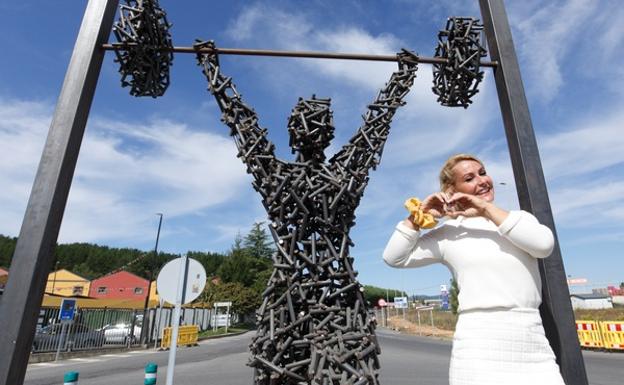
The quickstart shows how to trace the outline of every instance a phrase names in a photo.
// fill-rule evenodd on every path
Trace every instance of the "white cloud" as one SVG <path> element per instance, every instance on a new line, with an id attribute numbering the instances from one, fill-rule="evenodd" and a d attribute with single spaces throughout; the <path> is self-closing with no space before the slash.
<path id="1" fill-rule="evenodd" d="M 351 26 L 340 26 L 332 29 L 326 28 L 320 28 L 311 21 L 302 13 L 290 13 L 280 9 L 259 4 L 255 4 L 244 9 L 227 30 L 227 34 L 236 41 L 251 44 L 259 43 L 281 49 L 300 50 L 351 52 L 375 54 L 394 54 L 405 44 L 399 39 L 391 34 L 381 34 L 374 36 L 362 29 Z M 306 67 L 307 76 L 330 76 L 335 80 L 348 81 L 351 85 L 368 88 L 378 88 L 387 80 L 388 74 L 396 68 L 396 64 L 373 62 L 356 62 L 349 60 L 316 61 L 302 60 L 299 62 Z"/>
<path id="2" fill-rule="evenodd" d="M 568 176 L 583 175 L 623 163 L 624 159 L 624 138 L 622 134 L 622 123 L 624 119 L 624 113 L 617 109 L 609 115 L 597 117 L 593 116 L 588 121 L 582 122 L 576 127 L 572 127 L 568 130 L 540 137 L 539 143 L 546 176 L 550 179 L 556 179 Z M 592 177 L 586 181 L 592 184 Z"/>
<path id="3" fill-rule="evenodd" d="M 589 186 L 583 183 L 583 186 L 569 187 L 554 190 L 552 196 L 552 204 L 555 217 L 559 223 L 567 227 L 590 229 L 600 225 L 605 236 L 613 230 L 624 218 L 624 181 L 610 182 L 603 180 L 595 180 L 595 185 Z"/>
<path id="4" fill-rule="evenodd" d="M 249 182 L 239 161 L 233 144 L 228 137 L 193 130 L 182 123 L 160 120 L 145 124 L 127 123 L 92 116 L 84 138 L 59 238 L 60 242 L 107 240 L 126 240 L 153 236 L 153 213 L 164 212 L 169 219 L 197 213 L 236 197 Z M 12 100 L 0 100 L 0 186 L 0 210 L 4 219 L 0 224 L 0 233 L 15 235 L 18 231 L 50 121 L 50 107 L 47 103 Z"/>
<path id="5" fill-rule="evenodd" d="M 593 78 L 595 72 L 608 73 L 619 81 L 622 70 L 617 66 L 612 65 L 613 55 L 622 44 L 624 28 L 621 22 L 623 11 L 619 1 L 606 1 L 578 0 L 545 2 L 536 0 L 510 3 L 511 24 L 514 28 L 514 37 L 522 62 L 526 65 L 523 75 L 527 81 L 529 93 L 545 102 L 553 101 L 564 86 L 578 82 L 577 76 Z"/>

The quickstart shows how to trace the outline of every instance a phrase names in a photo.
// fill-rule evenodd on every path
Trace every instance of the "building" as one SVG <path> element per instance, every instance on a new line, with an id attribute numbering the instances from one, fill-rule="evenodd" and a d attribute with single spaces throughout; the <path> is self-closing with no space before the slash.
<path id="1" fill-rule="evenodd" d="M 0 286 L 4 286 L 8 280 L 8 270 L 4 269 L 5 268 L 0 267 Z"/>
<path id="2" fill-rule="evenodd" d="M 85 278 L 65 269 L 61 269 L 53 272 L 48 275 L 48 279 L 46 284 L 45 293 L 56 295 L 67 297 L 78 296 L 88 296 L 90 287 L 90 281 Z"/>
<path id="3" fill-rule="evenodd" d="M 149 281 L 127 271 L 119 271 L 91 281 L 89 296 L 94 298 L 111 299 L 145 299 L 148 289 Z"/>
<path id="4" fill-rule="evenodd" d="M 8 280 L 8 271 L 2 268 L 0 268 L 0 295 L 4 290 L 5 286 Z"/>
<path id="5" fill-rule="evenodd" d="M 612 300 L 608 295 L 598 294 L 571 294 L 570 297 L 573 309 L 604 309 L 613 308 Z"/>

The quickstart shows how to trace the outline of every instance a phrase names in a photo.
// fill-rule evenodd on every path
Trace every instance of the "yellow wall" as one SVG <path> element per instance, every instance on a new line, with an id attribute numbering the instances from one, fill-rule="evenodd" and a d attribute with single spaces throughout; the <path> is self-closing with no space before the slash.
<path id="1" fill-rule="evenodd" d="M 157 287 L 155 279 L 153 282 L 152 280 L 150 292 L 149 299 L 150 304 L 154 303 L 157 304 L 159 303 L 159 297 L 157 293 L 156 287 L 156 285 Z"/>
<path id="2" fill-rule="evenodd" d="M 69 297 L 77 295 L 88 296 L 89 294 L 90 282 L 84 278 L 65 269 L 63 269 L 50 273 L 47 280 L 45 292 L 52 294 Z M 80 293 L 75 292 L 73 288 L 82 288 L 82 292 Z"/>

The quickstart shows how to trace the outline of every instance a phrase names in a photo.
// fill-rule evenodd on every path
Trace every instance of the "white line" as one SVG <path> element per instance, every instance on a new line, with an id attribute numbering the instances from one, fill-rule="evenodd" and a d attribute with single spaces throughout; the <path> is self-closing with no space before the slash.
<path id="1" fill-rule="evenodd" d="M 68 360 L 68 361 L 85 362 L 89 363 L 92 362 L 97 362 L 102 360 L 98 358 L 73 358 Z"/>

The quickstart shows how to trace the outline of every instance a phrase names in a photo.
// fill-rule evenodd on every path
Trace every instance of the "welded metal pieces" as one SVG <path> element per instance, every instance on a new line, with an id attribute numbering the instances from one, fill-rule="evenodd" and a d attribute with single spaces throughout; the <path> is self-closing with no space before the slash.
<path id="1" fill-rule="evenodd" d="M 155 98 L 163 95 L 170 84 L 169 69 L 173 59 L 173 46 L 169 30 L 171 26 L 166 19 L 166 14 L 159 5 L 158 0 L 126 0 L 126 5 L 120 5 L 119 19 L 113 28 L 113 32 L 118 42 L 114 45 L 124 50 L 116 49 L 116 60 L 120 65 L 121 81 L 122 87 L 130 87 L 130 94 L 134 96 L 150 96 Z"/>
<path id="2" fill-rule="evenodd" d="M 468 17 L 450 17 L 447 21 L 446 28 L 438 33 L 438 43 L 434 56 L 448 59 L 447 64 L 433 64 L 433 91 L 438 97 L 437 101 L 442 105 L 452 107 L 461 106 L 466 108 L 472 103 L 471 99 L 478 91 L 477 87 L 483 78 L 483 73 L 480 69 L 480 59 L 486 56 L 486 51 L 480 44 L 480 38 L 483 26 L 477 19 Z"/>
<path id="3" fill-rule="evenodd" d="M 254 380 L 257 385 L 280 384 L 378 384 L 379 348 L 375 334 L 375 319 L 368 311 L 349 250 L 353 245 L 348 233 L 355 224 L 355 212 L 368 181 L 368 171 L 379 163 L 394 113 L 402 105 L 416 75 L 417 56 L 408 52 L 399 53 L 399 68 L 380 92 L 364 116 L 364 122 L 347 144 L 327 162 L 323 153 L 333 136 L 333 123 L 329 99 L 299 99 L 288 121 L 291 145 L 297 161 L 287 162 L 276 158 L 273 144 L 267 140 L 267 130 L 259 127 L 257 114 L 243 102 L 230 77 L 223 75 L 216 53 L 198 53 L 198 60 L 208 81 L 208 88 L 215 97 L 222 112 L 222 120 L 230 129 L 238 150 L 238 155 L 247 166 L 247 171 L 254 176 L 253 186 L 260 193 L 270 221 L 270 231 L 275 241 L 274 268 L 263 295 L 263 303 L 257 312 L 258 330 L 250 346 L 252 356 L 249 365 L 255 368 Z M 214 42 L 197 43 L 196 48 L 214 48 Z"/>

